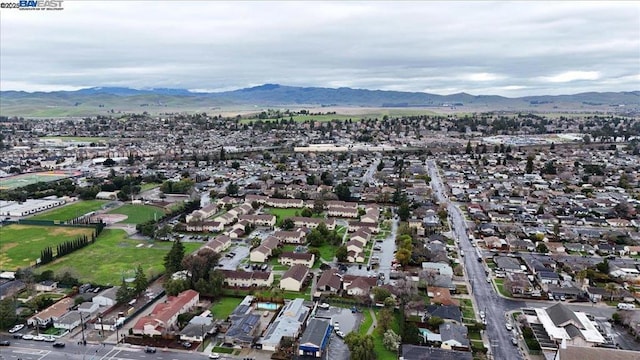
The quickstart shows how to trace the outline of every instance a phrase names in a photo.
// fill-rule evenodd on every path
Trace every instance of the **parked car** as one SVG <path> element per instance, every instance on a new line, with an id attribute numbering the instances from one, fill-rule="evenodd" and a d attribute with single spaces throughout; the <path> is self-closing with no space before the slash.
<path id="1" fill-rule="evenodd" d="M 63 342 L 56 342 L 52 344 L 53 347 L 58 348 L 63 348 L 65 347 L 65 343 Z"/>
<path id="2" fill-rule="evenodd" d="M 192 344 L 189 342 L 183 342 L 182 345 L 185 348 L 191 348 Z"/>
<path id="3" fill-rule="evenodd" d="M 511 338 L 511 343 L 515 346 L 519 345 L 518 344 L 518 342 L 516 338 L 514 337 Z"/>
<path id="4" fill-rule="evenodd" d="M 220 359 L 220 354 L 216 353 L 212 353 L 208 355 L 209 359 Z"/>
<path id="5" fill-rule="evenodd" d="M 147 346 L 145 349 L 145 353 L 156 353 L 156 348 Z"/>
<path id="6" fill-rule="evenodd" d="M 26 340 L 30 340 L 34 339 L 34 336 L 30 334 L 24 334 L 23 336 L 22 334 L 22 339 Z"/>
<path id="7" fill-rule="evenodd" d="M 45 336 L 44 339 L 45 342 L 55 342 L 56 339 L 52 336 Z"/>
<path id="8" fill-rule="evenodd" d="M 9 333 L 14 333 L 19 331 L 23 329 L 24 328 L 24 324 L 18 324 L 14 326 L 9 330 Z"/>
<path id="9" fill-rule="evenodd" d="M 508 331 L 510 331 L 514 328 L 513 327 L 510 323 L 506 323 L 505 326 Z"/>
<path id="10" fill-rule="evenodd" d="M 336 331 L 336 335 L 341 338 L 344 338 L 345 336 L 345 334 L 341 331 Z"/>
<path id="11" fill-rule="evenodd" d="M 45 339 L 45 337 L 41 335 L 37 335 L 33 337 L 33 340 L 36 341 L 44 341 Z"/>
<path id="12" fill-rule="evenodd" d="M 327 303 L 321 303 L 318 307 L 322 309 L 326 309 L 325 310 L 330 308 L 330 305 Z"/>

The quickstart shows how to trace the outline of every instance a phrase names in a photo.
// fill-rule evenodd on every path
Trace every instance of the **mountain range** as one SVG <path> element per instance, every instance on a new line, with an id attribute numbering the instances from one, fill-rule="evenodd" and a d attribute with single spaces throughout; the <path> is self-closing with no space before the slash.
<path id="1" fill-rule="evenodd" d="M 245 109 L 271 107 L 374 107 L 397 108 L 444 108 L 462 111 L 516 110 L 561 111 L 638 111 L 640 107 L 640 91 L 622 92 L 590 92 L 571 95 L 543 96 L 532 96 L 513 98 L 491 95 L 472 95 L 465 93 L 441 95 L 418 92 L 408 92 L 346 88 L 298 87 L 273 84 L 264 85 L 223 92 L 194 92 L 183 89 L 157 88 L 153 89 L 135 89 L 120 87 L 95 87 L 72 91 L 34 92 L 0 91 L 0 116 L 77 116 L 92 115 L 114 111 L 140 112 L 194 111 L 225 108 L 232 109 Z"/>

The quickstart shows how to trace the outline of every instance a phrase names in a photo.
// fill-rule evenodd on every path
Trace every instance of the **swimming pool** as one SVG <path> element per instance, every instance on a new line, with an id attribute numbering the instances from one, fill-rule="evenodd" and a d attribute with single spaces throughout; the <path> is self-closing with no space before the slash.
<path id="1" fill-rule="evenodd" d="M 269 310 L 274 311 L 278 309 L 279 305 L 275 303 L 258 303 L 257 305 L 257 309 L 264 310 Z"/>

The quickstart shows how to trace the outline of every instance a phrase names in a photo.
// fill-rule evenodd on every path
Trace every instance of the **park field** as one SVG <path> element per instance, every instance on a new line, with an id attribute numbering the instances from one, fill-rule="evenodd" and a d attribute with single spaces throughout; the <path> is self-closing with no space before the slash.
<path id="1" fill-rule="evenodd" d="M 126 215 L 127 219 L 120 221 L 121 223 L 134 224 L 141 224 L 146 222 L 150 220 L 157 220 L 164 216 L 165 212 L 158 207 L 146 205 L 127 204 L 122 206 L 108 212 L 110 214 L 119 214 Z"/>
<path id="2" fill-rule="evenodd" d="M 52 270 L 57 274 L 67 271 L 84 283 L 90 283 L 102 285 L 117 285 L 121 283 L 123 276 L 127 278 L 133 277 L 137 266 L 141 265 L 148 278 L 164 272 L 163 259 L 172 246 L 172 242 L 152 242 L 144 240 L 138 240 L 128 239 L 126 234 L 123 230 L 113 229 L 105 229 L 95 243 L 56 260 L 51 263 L 38 268 L 38 272 Z M 191 253 L 203 244 L 184 242 L 185 253 Z"/>
<path id="3" fill-rule="evenodd" d="M 90 237 L 94 230 L 93 228 L 40 226 L 13 224 L 0 228 L 0 269 L 10 271 L 14 271 L 18 268 L 24 268 L 35 264 L 41 253 L 44 248 L 51 246 L 54 251 L 56 246 L 61 243 L 68 240 L 72 240 L 79 236 L 84 235 Z"/>
<path id="4" fill-rule="evenodd" d="M 71 220 L 77 217 L 93 211 L 99 210 L 108 201 L 100 200 L 87 200 L 73 203 L 36 215 L 30 218 L 32 220 L 46 220 L 59 221 L 61 222 Z"/>

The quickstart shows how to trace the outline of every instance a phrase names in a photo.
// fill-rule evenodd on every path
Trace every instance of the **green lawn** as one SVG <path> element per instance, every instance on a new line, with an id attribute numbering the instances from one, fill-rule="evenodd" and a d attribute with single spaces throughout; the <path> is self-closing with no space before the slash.
<path id="1" fill-rule="evenodd" d="M 318 248 L 320 252 L 320 257 L 326 261 L 330 262 L 331 261 L 332 261 L 335 256 L 335 251 L 339 247 L 328 244 L 324 244 L 324 245 Z"/>
<path id="2" fill-rule="evenodd" d="M 116 285 L 121 283 L 122 276 L 133 277 L 137 266 L 141 265 L 148 278 L 164 272 L 163 259 L 172 246 L 172 242 L 153 242 L 128 239 L 124 230 L 106 229 L 100 236 L 95 243 L 74 252 L 52 263 L 39 267 L 38 271 L 52 270 L 57 273 L 68 271 L 73 275 L 77 277 L 84 283 L 88 282 L 103 285 L 111 284 Z M 193 252 L 203 244 L 199 243 L 184 242 L 186 254 Z"/>
<path id="3" fill-rule="evenodd" d="M 495 284 L 495 286 L 500 294 L 506 297 L 511 297 L 511 296 L 504 288 L 504 283 L 503 279 L 494 279 L 493 281 Z"/>
<path id="4" fill-rule="evenodd" d="M 30 218 L 32 220 L 43 220 L 66 221 L 70 220 L 87 213 L 101 209 L 106 202 L 103 200 L 87 200 L 77 202 L 36 215 Z"/>
<path id="5" fill-rule="evenodd" d="M 136 224 L 144 223 L 150 220 L 157 220 L 161 218 L 165 213 L 163 210 L 155 206 L 127 204 L 115 209 L 108 212 L 110 214 L 120 214 L 125 215 L 128 217 L 120 223 Z"/>
<path id="6" fill-rule="evenodd" d="M 230 297 L 223 297 L 212 305 L 210 309 L 214 318 L 216 319 L 225 320 L 242 301 L 242 298 Z"/>
<path id="7" fill-rule="evenodd" d="M 151 189 L 159 187 L 162 184 L 156 183 L 145 183 L 140 185 L 141 187 L 141 192 L 150 190 Z"/>
<path id="8" fill-rule="evenodd" d="M 275 215 L 277 219 L 276 223 L 276 227 L 281 225 L 283 220 L 289 218 L 301 215 L 299 215 L 302 210 L 303 209 L 296 209 L 298 208 L 290 209 L 270 208 L 266 208 L 265 211 L 266 212 L 270 214 Z"/>
<path id="9" fill-rule="evenodd" d="M 40 226 L 13 224 L 8 226 L 0 227 L 0 269 L 13 271 L 19 268 L 23 268 L 35 264 L 37 258 L 39 258 L 43 249 L 48 246 L 52 247 L 54 254 L 57 245 L 68 240 L 72 240 L 79 236 L 84 235 L 90 237 L 94 230 L 93 228 L 87 228 L 59 226 Z"/>
<path id="10" fill-rule="evenodd" d="M 370 309 L 363 309 L 363 320 L 359 328 L 359 333 L 363 335 L 367 334 L 367 333 L 373 322 L 373 319 L 369 310 Z"/>
<path id="11" fill-rule="evenodd" d="M 377 357 L 377 360 L 397 360 L 397 354 L 393 352 L 386 349 L 383 344 L 383 335 L 379 331 L 375 331 L 372 333 L 374 345 L 374 351 Z M 389 327 L 397 334 L 400 334 L 400 314 L 397 310 L 394 314 L 392 325 L 391 323 Z M 377 318 L 378 310 L 379 309 L 375 309 L 376 316 Z"/>

